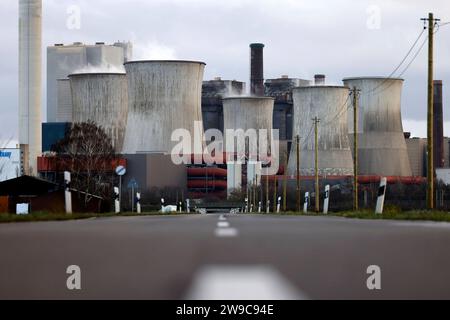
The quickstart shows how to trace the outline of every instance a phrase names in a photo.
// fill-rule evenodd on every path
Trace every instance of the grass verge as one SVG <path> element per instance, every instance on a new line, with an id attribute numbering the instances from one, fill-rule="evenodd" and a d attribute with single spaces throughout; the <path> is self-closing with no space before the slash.
<path id="1" fill-rule="evenodd" d="M 139 213 L 123 213 L 119 214 L 109 213 L 104 214 L 82 213 L 75 213 L 70 215 L 63 213 L 56 213 L 39 212 L 27 215 L 5 214 L 0 214 L 0 223 L 30 222 L 55 221 L 60 221 L 79 220 L 95 218 L 120 217 L 145 216 L 156 216 L 161 215 L 168 216 L 183 215 L 188 213 L 166 213 L 154 212 L 138 214 Z"/>
<path id="2" fill-rule="evenodd" d="M 450 213 L 441 211 L 404 211 L 406 212 L 398 211 L 388 211 L 383 214 L 376 214 L 372 211 L 368 211 L 362 210 L 363 211 L 358 211 L 332 212 L 327 215 L 322 214 L 308 213 L 308 214 L 293 212 L 279 213 L 279 215 L 286 215 L 309 216 L 320 216 L 324 217 L 329 216 L 341 217 L 355 219 L 380 220 L 395 220 L 418 221 L 429 221 L 450 222 Z"/>

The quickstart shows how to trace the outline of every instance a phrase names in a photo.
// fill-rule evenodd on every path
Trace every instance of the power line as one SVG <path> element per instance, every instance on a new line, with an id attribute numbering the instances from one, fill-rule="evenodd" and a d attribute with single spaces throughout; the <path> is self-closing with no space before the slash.
<path id="1" fill-rule="evenodd" d="M 398 76 L 398 78 L 401 78 L 408 70 L 421 52 L 428 40 L 428 36 L 427 36 L 422 43 L 417 51 L 414 55 L 410 62 L 408 64 Z M 382 93 L 390 88 L 395 83 L 393 82 L 392 82 L 380 90 L 375 93 L 378 94 Z M 386 82 L 390 80 L 392 79 L 386 79 L 382 82 Z M 374 92 L 374 90 L 369 92 Z M 381 87 L 381 85 L 377 86 L 380 87 Z"/>
<path id="2" fill-rule="evenodd" d="M 400 69 L 403 64 L 407 59 L 423 35 L 426 29 L 427 28 L 423 28 L 419 35 L 410 48 L 407 53 L 404 57 L 400 63 L 389 75 L 386 79 L 385 79 L 378 85 L 374 88 L 369 91 L 369 93 L 376 91 L 376 90 L 384 85 L 388 80 L 392 79 L 392 78 L 396 72 Z"/>

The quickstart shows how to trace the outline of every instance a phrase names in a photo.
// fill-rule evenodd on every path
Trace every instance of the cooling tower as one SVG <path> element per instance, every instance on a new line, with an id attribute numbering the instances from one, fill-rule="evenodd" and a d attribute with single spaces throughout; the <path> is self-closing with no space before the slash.
<path id="1" fill-rule="evenodd" d="M 129 110 L 123 153 L 128 154 L 147 152 L 170 152 L 177 143 L 171 141 L 171 135 L 175 129 L 185 129 L 189 131 L 194 139 L 194 121 L 202 121 L 201 103 L 202 85 L 205 63 L 190 61 L 134 61 L 125 63 L 128 78 Z"/>
<path id="2" fill-rule="evenodd" d="M 42 41 L 42 0 L 20 0 L 19 3 L 19 142 L 21 150 L 22 174 L 37 174 L 37 158 L 42 152 L 41 148 L 42 144 L 41 118 L 42 74 L 42 55 L 41 51 Z"/>
<path id="3" fill-rule="evenodd" d="M 305 176 L 313 176 L 315 173 L 315 136 L 313 119 L 316 117 L 321 121 L 318 125 L 318 143 L 319 175 L 326 176 L 334 176 L 353 175 L 353 162 L 348 135 L 347 112 L 349 104 L 349 88 L 340 86 L 333 86 L 319 85 L 321 86 L 298 87 L 293 90 L 294 111 L 293 130 L 293 142 L 288 167 L 288 173 L 291 175 L 296 175 L 297 161 L 297 150 L 295 140 L 296 135 L 300 136 L 300 175 Z"/>
<path id="4" fill-rule="evenodd" d="M 71 84 L 73 110 L 72 113 L 73 122 L 77 123 L 91 121 L 102 127 L 111 140 L 116 152 L 120 152 L 122 148 L 125 131 L 128 107 L 127 82 L 127 78 L 125 74 L 117 73 L 86 73 L 82 74 L 73 74 L 69 76 Z"/>
<path id="5" fill-rule="evenodd" d="M 376 77 L 361 77 L 357 78 L 347 78 L 342 81 L 350 88 L 355 87 L 360 90 L 358 129 L 359 151 L 359 175 L 404 176 L 411 176 L 412 174 L 403 129 L 401 115 L 401 98 L 403 83 L 403 79 L 386 78 Z M 353 141 L 353 116 L 348 116 L 349 126 L 350 140 Z"/>
<path id="6" fill-rule="evenodd" d="M 270 141 L 271 131 L 273 127 L 273 121 L 274 99 L 269 97 L 231 97 L 223 99 L 224 124 L 225 136 L 227 130 L 237 130 L 241 129 L 245 132 L 250 129 L 260 130 L 265 128 L 267 131 L 267 139 L 270 149 Z M 228 148 L 230 143 L 225 150 L 229 153 L 233 153 L 237 151 Z M 244 146 L 241 143 L 236 146 L 242 150 Z M 226 139 L 225 142 L 227 144 Z"/>

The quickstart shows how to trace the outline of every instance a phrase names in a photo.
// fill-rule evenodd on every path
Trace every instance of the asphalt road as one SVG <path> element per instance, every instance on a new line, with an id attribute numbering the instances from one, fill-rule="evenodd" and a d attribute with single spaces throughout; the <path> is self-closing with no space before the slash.
<path id="1" fill-rule="evenodd" d="M 6 224 L 0 225 L 0 299 L 234 299 L 250 298 L 289 299 L 450 299 L 450 224 L 443 223 L 347 220 L 342 218 L 310 217 L 241 216 L 229 215 L 222 219 L 217 215 L 199 216 L 179 216 L 108 218 L 77 221 Z M 66 268 L 71 265 L 78 265 L 81 270 L 81 290 L 68 290 Z M 366 282 L 368 277 L 367 268 L 375 264 L 381 268 L 381 290 L 368 290 Z"/>

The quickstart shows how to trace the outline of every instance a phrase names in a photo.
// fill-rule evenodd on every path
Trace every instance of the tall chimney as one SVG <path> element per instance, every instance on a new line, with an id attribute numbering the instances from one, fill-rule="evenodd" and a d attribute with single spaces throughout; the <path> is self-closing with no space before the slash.
<path id="1" fill-rule="evenodd" d="M 251 52 L 250 65 L 251 63 L 250 80 L 250 91 L 251 95 L 258 96 L 265 96 L 264 87 L 264 67 L 263 54 L 264 44 L 258 43 L 254 43 L 250 45 Z"/>
<path id="2" fill-rule="evenodd" d="M 444 153 L 444 143 L 443 120 L 443 109 L 442 86 L 442 80 L 433 80 L 434 86 L 434 123 L 433 127 L 434 135 L 434 162 L 435 168 L 442 168 L 445 166 Z"/>
<path id="3" fill-rule="evenodd" d="M 314 81 L 315 85 L 324 85 L 325 83 L 326 76 L 322 74 L 316 74 L 314 77 Z"/>
<path id="4" fill-rule="evenodd" d="M 19 141 L 21 153 L 22 174 L 33 175 L 37 174 L 37 157 L 41 155 L 41 137 L 42 133 L 41 125 L 41 121 L 42 71 L 42 56 L 41 52 L 42 44 L 42 0 L 19 0 Z"/>

